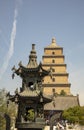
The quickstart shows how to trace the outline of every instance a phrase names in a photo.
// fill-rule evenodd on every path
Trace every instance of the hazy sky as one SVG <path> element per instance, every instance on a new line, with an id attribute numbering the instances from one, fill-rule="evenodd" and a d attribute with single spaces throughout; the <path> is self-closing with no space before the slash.
<path id="1" fill-rule="evenodd" d="M 26 65 L 28 62 L 28 57 L 31 50 L 31 46 L 33 42 L 36 44 L 36 49 L 38 57 L 38 62 L 42 61 L 42 56 L 44 53 L 44 47 L 48 46 L 51 43 L 52 37 L 55 37 L 58 45 L 62 47 L 63 47 L 63 53 L 65 56 L 65 62 L 67 65 L 67 71 L 69 74 L 69 81 L 71 84 L 71 91 L 73 95 L 79 94 L 80 101 L 81 105 L 84 105 L 84 52 L 84 0 L 0 0 L 0 88 L 5 88 L 9 91 L 13 92 L 17 87 L 21 87 L 21 80 L 17 75 L 13 81 L 11 77 L 12 73 L 11 69 L 15 64 L 17 68 L 18 66 L 19 61 L 22 61 L 23 65 Z"/>

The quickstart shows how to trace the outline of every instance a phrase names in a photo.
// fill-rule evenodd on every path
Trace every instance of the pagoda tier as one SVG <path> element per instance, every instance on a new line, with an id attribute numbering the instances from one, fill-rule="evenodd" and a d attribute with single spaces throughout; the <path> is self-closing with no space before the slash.
<path id="1" fill-rule="evenodd" d="M 41 79 L 45 76 L 49 74 L 50 72 L 50 68 L 47 72 L 45 69 L 43 69 L 41 62 L 38 66 L 31 68 L 28 67 L 28 68 L 22 65 L 21 61 L 19 64 L 19 68 L 17 69 L 16 70 L 15 66 L 11 69 L 15 71 L 14 72 L 13 75 L 15 73 L 21 77 L 22 78 L 30 77 L 30 74 L 32 76 L 33 73 L 33 77 L 35 74 L 36 76 L 37 77 Z M 31 74 L 31 73 L 32 73 L 32 74 Z"/>
<path id="2" fill-rule="evenodd" d="M 62 90 L 68 95 L 72 94 L 70 92 L 70 88 L 71 84 L 68 81 L 68 75 L 69 75 L 66 70 L 66 66 L 65 61 L 64 63 L 65 58 L 63 54 L 63 48 L 57 45 L 55 38 L 53 38 L 51 44 L 48 46 L 44 48 L 44 54 L 42 58 L 42 62 L 43 60 L 42 65 L 44 69 L 47 69 L 52 68 L 52 77 L 51 79 L 49 75 L 44 78 L 43 87 L 44 85 L 44 93 L 48 93 L 46 94 L 51 95 L 53 94 L 53 90 L 54 91 L 59 94 L 60 94 Z"/>

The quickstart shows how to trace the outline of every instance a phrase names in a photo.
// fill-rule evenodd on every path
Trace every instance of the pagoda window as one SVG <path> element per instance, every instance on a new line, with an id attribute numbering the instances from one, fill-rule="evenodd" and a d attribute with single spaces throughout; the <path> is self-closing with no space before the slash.
<path id="1" fill-rule="evenodd" d="M 52 52 L 53 56 L 55 53 L 56 52 Z"/>
<path id="2" fill-rule="evenodd" d="M 32 90 L 36 89 L 34 87 L 34 86 L 33 82 L 29 82 L 28 85 L 28 87 Z"/>
<path id="3" fill-rule="evenodd" d="M 52 72 L 55 72 L 55 69 L 52 69 Z"/>
<path id="4" fill-rule="evenodd" d="M 55 88 L 54 89 L 53 87 L 52 92 L 55 93 Z"/>
<path id="5" fill-rule="evenodd" d="M 55 60 L 53 58 L 52 63 L 55 63 Z"/>
<path id="6" fill-rule="evenodd" d="M 55 78 L 52 78 L 52 81 L 55 82 Z"/>
<path id="7" fill-rule="evenodd" d="M 33 82 L 29 82 L 28 85 L 29 88 L 32 84 L 33 86 Z"/>

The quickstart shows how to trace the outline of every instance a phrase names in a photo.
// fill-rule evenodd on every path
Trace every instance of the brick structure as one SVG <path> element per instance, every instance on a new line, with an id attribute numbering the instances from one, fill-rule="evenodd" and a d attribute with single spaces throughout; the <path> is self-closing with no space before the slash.
<path id="1" fill-rule="evenodd" d="M 47 93 L 48 95 L 52 95 L 54 91 L 55 92 L 59 94 L 63 91 L 68 95 L 71 95 L 70 89 L 70 85 L 71 85 L 68 80 L 68 74 L 66 70 L 66 65 L 64 60 L 65 58 L 63 54 L 63 48 L 57 45 L 55 38 L 52 38 L 52 41 L 50 45 L 44 48 L 44 54 L 42 58 L 42 62 L 44 70 L 45 69 L 47 69 L 51 68 L 52 70 L 52 79 L 50 76 L 46 76 L 44 79 L 43 85 L 44 87 L 44 93 Z"/>

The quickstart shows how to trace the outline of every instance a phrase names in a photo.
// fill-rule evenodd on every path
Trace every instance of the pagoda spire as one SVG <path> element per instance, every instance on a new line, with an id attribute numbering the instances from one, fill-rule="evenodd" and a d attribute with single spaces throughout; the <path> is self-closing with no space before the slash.
<path id="1" fill-rule="evenodd" d="M 37 61 L 37 57 L 35 49 L 35 44 L 32 44 L 32 49 L 29 56 L 29 61 L 27 65 L 27 68 L 34 68 L 38 66 Z"/>
<path id="2" fill-rule="evenodd" d="M 52 39 L 51 46 L 57 46 L 56 39 L 53 37 Z"/>

